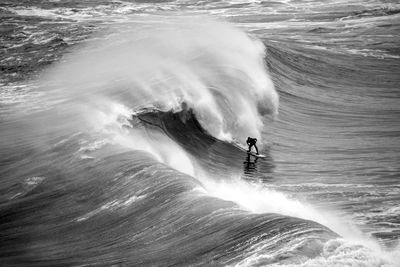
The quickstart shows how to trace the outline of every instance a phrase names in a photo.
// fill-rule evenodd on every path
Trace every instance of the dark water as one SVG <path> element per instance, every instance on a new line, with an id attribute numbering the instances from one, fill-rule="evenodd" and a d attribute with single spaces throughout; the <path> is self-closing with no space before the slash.
<path id="1" fill-rule="evenodd" d="M 1 24 L 0 88 L 0 259 L 4 266 L 170 265 L 309 266 L 399 266 L 400 212 L 400 99 L 399 4 L 392 1 L 192 1 L 2 1 L 0 5 Z M 244 153 L 243 146 L 247 136 L 257 136 L 259 149 L 266 158 L 255 158 Z"/>

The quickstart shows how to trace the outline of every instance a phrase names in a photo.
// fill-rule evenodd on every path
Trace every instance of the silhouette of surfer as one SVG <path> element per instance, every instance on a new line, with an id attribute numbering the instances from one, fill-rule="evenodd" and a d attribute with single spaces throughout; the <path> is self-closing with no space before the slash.
<path id="1" fill-rule="evenodd" d="M 246 152 L 251 152 L 251 148 L 254 146 L 256 150 L 257 155 L 259 155 L 258 149 L 256 145 L 257 140 L 256 138 L 252 138 L 248 137 L 246 142 L 249 147 L 248 151 Z"/>

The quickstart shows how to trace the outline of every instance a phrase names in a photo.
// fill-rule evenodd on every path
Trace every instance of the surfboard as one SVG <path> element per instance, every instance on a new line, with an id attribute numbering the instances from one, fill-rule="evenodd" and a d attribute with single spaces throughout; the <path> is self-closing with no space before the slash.
<path id="1" fill-rule="evenodd" d="M 260 158 L 265 158 L 266 156 L 267 155 L 259 154 L 257 155 L 256 153 L 252 152 L 247 152 L 246 150 L 247 154 L 249 154 L 255 157 Z"/>
<path id="2" fill-rule="evenodd" d="M 233 143 L 234 146 L 242 151 L 247 153 L 248 154 L 258 158 L 265 158 L 266 156 L 267 155 L 259 154 L 258 155 L 254 152 L 249 152 L 248 153 L 247 148 L 244 147 L 238 143 Z"/>

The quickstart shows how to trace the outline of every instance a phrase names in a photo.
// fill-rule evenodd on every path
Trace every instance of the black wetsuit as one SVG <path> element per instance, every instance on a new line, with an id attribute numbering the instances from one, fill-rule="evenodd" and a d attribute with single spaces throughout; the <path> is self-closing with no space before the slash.
<path id="1" fill-rule="evenodd" d="M 248 152 L 250 152 L 253 145 L 255 147 L 257 155 L 258 153 L 259 155 L 258 149 L 256 145 L 257 139 L 255 138 L 251 138 L 249 136 L 246 142 L 248 144 L 249 148 Z"/>

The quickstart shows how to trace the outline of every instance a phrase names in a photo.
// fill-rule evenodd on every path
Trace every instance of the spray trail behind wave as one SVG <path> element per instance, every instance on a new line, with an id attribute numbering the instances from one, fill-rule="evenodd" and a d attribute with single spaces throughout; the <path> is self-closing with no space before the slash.
<path id="1" fill-rule="evenodd" d="M 205 129 L 215 137 L 226 140 L 243 139 L 243 136 L 254 136 L 259 138 L 263 126 L 262 115 L 276 115 L 278 107 L 278 96 L 267 73 L 264 61 L 264 45 L 257 40 L 252 39 L 244 33 L 225 23 L 190 17 L 170 19 L 165 18 L 161 20 L 147 18 L 113 27 L 106 38 L 100 41 L 96 38 L 71 56 L 67 57 L 63 63 L 49 71 L 44 80 L 53 87 L 61 88 L 61 95 L 79 99 L 86 98 L 97 108 L 109 102 L 117 102 L 133 110 L 144 108 L 153 108 L 161 110 L 179 110 L 183 102 L 193 109 Z"/>

